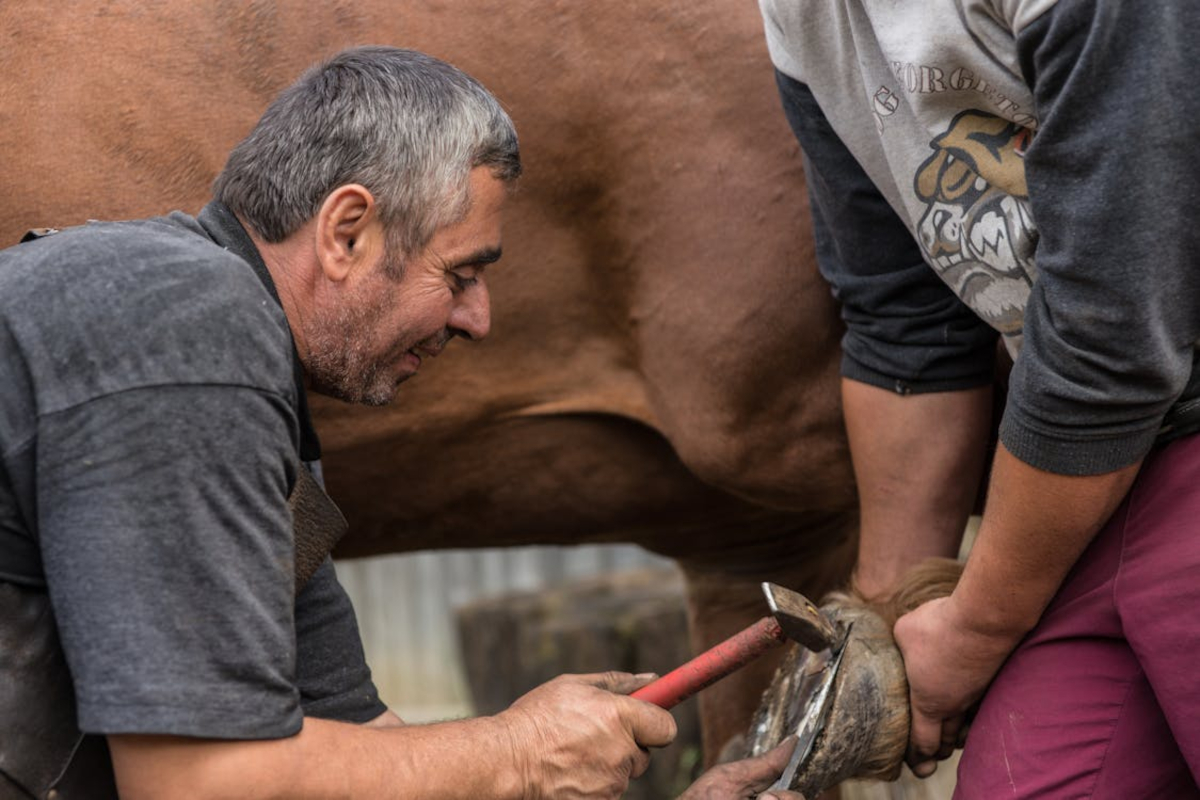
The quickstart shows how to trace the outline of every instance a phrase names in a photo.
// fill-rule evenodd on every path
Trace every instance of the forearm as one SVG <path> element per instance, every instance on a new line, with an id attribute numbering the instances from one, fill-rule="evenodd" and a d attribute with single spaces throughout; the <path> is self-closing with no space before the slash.
<path id="1" fill-rule="evenodd" d="M 958 734 L 959 722 L 977 701 L 1020 640 L 1036 624 L 1072 566 L 1127 493 L 1139 467 L 1135 464 L 1110 473 L 1085 477 L 1064 476 L 1043 471 L 1023 463 L 1001 445 L 994 462 L 983 521 L 959 583 L 950 596 L 928 602 L 896 621 L 893 633 L 904 658 L 910 688 L 912 716 L 909 761 L 918 775 L 927 776 L 935 767 L 935 758 L 945 758 Z"/>
<path id="2" fill-rule="evenodd" d="M 306 717 L 301 733 L 285 739 L 244 742 L 202 741 L 170 736 L 111 736 L 109 740 L 122 800 L 146 798 L 227 798 L 241 800 L 277 798 L 292 800 L 365 797 L 384 798 L 520 798 L 524 783 L 504 723 L 494 716 L 432 725 L 375 728 Z"/>
<path id="3" fill-rule="evenodd" d="M 649 748 L 667 746 L 677 734 L 674 720 L 667 711 L 627 695 L 655 676 L 611 672 L 586 675 L 562 675 L 534 689 L 496 716 L 429 725 L 395 726 L 399 719 L 378 718 L 373 722 L 393 725 L 380 728 L 307 718 L 297 736 L 267 741 L 218 741 L 166 736 L 109 736 L 109 741 L 122 798 L 186 798 L 190 800 L 296 800 L 369 797 L 384 798 L 531 800 L 615 800 L 649 766 Z"/>
<path id="4" fill-rule="evenodd" d="M 1141 462 L 1101 475 L 1081 477 L 1052 474 L 1025 464 L 1001 446 L 994 461 L 987 503 L 979 533 L 953 598 L 961 613 L 983 632 L 1012 638 L 1014 643 L 1034 626 L 1073 565 L 1128 492 Z"/>
<path id="5" fill-rule="evenodd" d="M 963 391 L 902 395 L 852 380 L 842 380 L 843 404 L 861 506 L 860 554 L 855 573 L 856 587 L 870 597 L 887 590 L 910 566 L 930 556 L 955 557 L 981 482 L 991 417 L 992 397 L 991 386 Z"/>

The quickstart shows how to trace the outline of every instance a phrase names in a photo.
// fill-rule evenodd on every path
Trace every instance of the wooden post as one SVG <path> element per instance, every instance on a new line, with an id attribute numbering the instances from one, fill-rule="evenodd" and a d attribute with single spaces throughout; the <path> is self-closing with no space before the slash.
<path id="1" fill-rule="evenodd" d="M 543 591 L 507 595 L 470 604 L 458 609 L 457 622 L 467 678 L 477 714 L 497 713 L 530 689 L 559 674 L 600 672 L 610 669 L 664 674 L 690 659 L 683 580 L 675 569 L 649 569 L 607 574 Z M 666 800 L 677 797 L 700 772 L 700 738 L 696 700 L 692 697 L 672 709 L 680 730 L 675 744 L 654 753 L 649 771 L 630 786 L 626 800 Z"/>

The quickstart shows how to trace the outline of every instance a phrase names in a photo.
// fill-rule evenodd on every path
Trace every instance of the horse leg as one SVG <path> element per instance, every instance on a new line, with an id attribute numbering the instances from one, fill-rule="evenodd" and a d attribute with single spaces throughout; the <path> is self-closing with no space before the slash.
<path id="1" fill-rule="evenodd" d="M 687 589 L 689 628 L 693 650 L 700 653 L 769 614 L 760 584 L 767 580 L 795 590 L 816 601 L 828 591 L 846 586 L 858 546 L 852 514 L 822 515 L 813 525 L 784 532 L 766 541 L 761 537 L 750 543 L 744 530 L 729 533 L 727 541 L 740 543 L 727 549 L 718 562 L 709 552 L 703 562 L 693 559 L 680 559 Z M 745 732 L 785 651 L 779 647 L 701 692 L 698 698 L 705 766 L 719 762 L 726 747 L 732 755 Z"/>

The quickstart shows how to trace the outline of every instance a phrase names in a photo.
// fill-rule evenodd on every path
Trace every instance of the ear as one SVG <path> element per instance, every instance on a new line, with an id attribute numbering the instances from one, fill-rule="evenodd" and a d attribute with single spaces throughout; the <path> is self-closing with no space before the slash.
<path id="1" fill-rule="evenodd" d="M 374 197 L 369 190 L 358 184 L 348 184 L 337 187 L 329 194 L 318 210 L 316 232 L 316 250 L 321 269 L 326 278 L 334 282 L 343 281 L 356 267 L 373 264 L 377 253 L 383 246 L 382 226 L 378 222 Z"/>

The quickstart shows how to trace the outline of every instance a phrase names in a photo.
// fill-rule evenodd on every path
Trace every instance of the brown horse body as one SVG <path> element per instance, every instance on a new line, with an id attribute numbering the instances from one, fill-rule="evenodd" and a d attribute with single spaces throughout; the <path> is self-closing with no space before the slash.
<path id="1" fill-rule="evenodd" d="M 839 322 L 834 303 L 817 273 L 798 149 L 779 109 L 757 10 L 752 3 L 703 2 L 670 7 L 634 2 L 584 3 L 483 0 L 394 4 L 374 0 L 322 3 L 134 1 L 0 7 L 6 46 L 0 49 L 0 152 L 5 153 L 0 204 L 0 242 L 13 243 L 26 228 L 199 210 L 229 148 L 247 132 L 271 98 L 309 64 L 350 44 L 382 43 L 415 48 L 450 61 L 485 82 L 508 108 L 519 130 L 527 173 L 507 215 L 504 261 L 490 272 L 494 332 L 482 345 L 457 345 L 402 388 L 399 401 L 387 409 L 354 408 L 318 399 L 314 404 L 330 489 L 352 525 L 340 555 L 353 556 L 441 547 L 628 541 L 679 559 L 688 579 L 695 646 L 711 644 L 762 614 L 758 581 L 771 579 L 817 597 L 843 580 L 853 556 L 855 496 L 837 396 Z M 726 735 L 743 730 L 776 662 L 768 660 L 707 692 L 701 701 L 710 758 Z"/>

